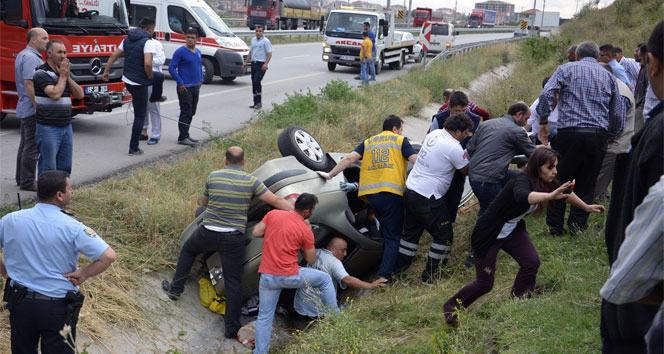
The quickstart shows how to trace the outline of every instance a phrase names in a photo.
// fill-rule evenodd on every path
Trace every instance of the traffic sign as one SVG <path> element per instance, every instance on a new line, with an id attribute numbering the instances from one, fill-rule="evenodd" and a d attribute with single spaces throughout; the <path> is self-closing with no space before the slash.
<path id="1" fill-rule="evenodd" d="M 397 13 L 397 18 L 399 19 L 403 19 L 405 18 L 405 14 L 406 14 L 405 10 L 401 9 L 399 9 Z"/>
<path id="2" fill-rule="evenodd" d="M 429 21 L 425 21 L 423 25 L 423 28 L 420 35 L 419 40 L 422 45 L 422 49 L 423 51 L 428 52 L 428 50 L 431 46 L 430 42 L 431 32 L 431 24 Z"/>
<path id="3" fill-rule="evenodd" d="M 521 30 L 525 30 L 528 26 L 528 21 L 524 20 L 521 20 L 520 23 L 520 28 Z"/>

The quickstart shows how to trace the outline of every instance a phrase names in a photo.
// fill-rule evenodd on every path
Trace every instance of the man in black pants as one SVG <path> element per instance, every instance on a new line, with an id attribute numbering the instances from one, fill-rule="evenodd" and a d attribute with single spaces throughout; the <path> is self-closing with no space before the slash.
<path id="1" fill-rule="evenodd" d="M 171 300 L 178 300 L 181 294 L 195 258 L 199 254 L 215 251 L 220 253 L 227 301 L 225 320 L 226 338 L 235 338 L 241 326 L 240 321 L 242 302 L 242 278 L 245 249 L 245 232 L 247 220 L 247 214 L 251 200 L 256 196 L 263 202 L 281 210 L 293 210 L 293 206 L 284 199 L 275 195 L 266 188 L 264 184 L 253 176 L 243 171 L 244 161 L 244 152 L 239 146 L 227 148 L 224 169 L 211 172 L 207 179 L 202 204 L 206 206 L 201 225 L 182 247 L 173 279 L 170 283 L 165 279 L 161 286 Z"/>
<path id="2" fill-rule="evenodd" d="M 565 181 L 576 180 L 575 193 L 587 204 L 591 204 L 598 175 L 607 146 L 608 139 L 618 136 L 624 128 L 625 122 L 623 103 L 613 76 L 598 64 L 599 48 L 594 42 L 583 42 L 577 46 L 576 53 L 577 61 L 563 64 L 554 72 L 541 93 L 537 110 L 541 124 L 545 124 L 553 108 L 554 99 L 558 95 L 558 132 L 552 146 L 561 156 L 558 167 L 558 180 Z M 547 224 L 552 235 L 562 235 L 563 231 L 565 208 L 564 201 L 551 201 L 547 209 Z M 585 230 L 587 226 L 588 213 L 572 206 L 567 223 L 570 232 L 574 233 Z"/>
<path id="3" fill-rule="evenodd" d="M 251 76 L 252 82 L 253 104 L 250 108 L 257 109 L 262 109 L 262 87 L 261 82 L 268 68 L 268 64 L 272 57 L 272 46 L 270 41 L 263 36 L 264 28 L 261 26 L 256 26 L 256 37 L 252 39 L 250 52 L 245 63 L 247 66 L 251 61 Z"/>

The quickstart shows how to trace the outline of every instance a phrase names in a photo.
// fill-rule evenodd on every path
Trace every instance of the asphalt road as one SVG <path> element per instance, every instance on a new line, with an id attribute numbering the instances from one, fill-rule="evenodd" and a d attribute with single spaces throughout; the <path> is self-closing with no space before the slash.
<path id="1" fill-rule="evenodd" d="M 133 113 L 128 105 L 112 112 L 78 116 L 73 120 L 74 145 L 72 178 L 76 184 L 91 182 L 103 178 L 128 167 L 140 165 L 189 148 L 176 144 L 177 134 L 177 119 L 179 111 L 174 81 L 168 79 L 165 83 L 164 93 L 169 99 L 161 104 L 162 118 L 162 136 L 158 145 L 149 146 L 141 141 L 141 147 L 146 153 L 141 156 L 127 156 Z M 316 92 L 332 80 L 344 80 L 354 85 L 360 85 L 353 77 L 359 72 L 357 68 L 337 67 L 336 72 L 329 72 L 326 65 L 321 59 L 322 43 L 275 45 L 272 63 L 263 81 L 263 106 L 267 108 L 283 101 L 288 93 L 310 90 Z M 209 136 L 201 129 L 208 126 L 217 134 L 224 135 L 243 127 L 256 113 L 248 106 L 252 104 L 251 83 L 249 76 L 238 77 L 233 83 L 226 84 L 217 79 L 211 84 L 202 86 L 199 105 L 190 130 L 192 137 L 204 139 Z M 18 188 L 15 184 L 16 149 L 19 143 L 19 120 L 9 115 L 0 125 L 0 205 L 16 203 Z M 459 35 L 454 43 L 458 44 L 512 37 L 511 33 Z M 410 64 L 400 71 L 383 70 L 377 78 L 379 82 L 389 80 L 406 72 L 416 64 Z M 33 193 L 21 191 L 21 198 L 31 197 Z"/>

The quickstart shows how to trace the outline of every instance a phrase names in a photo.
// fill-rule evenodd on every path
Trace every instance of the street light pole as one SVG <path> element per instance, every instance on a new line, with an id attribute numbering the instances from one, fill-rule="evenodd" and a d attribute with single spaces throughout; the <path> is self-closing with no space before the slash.
<path id="1" fill-rule="evenodd" d="M 409 26 L 412 22 L 411 23 L 412 9 L 412 0 L 409 0 L 408 10 L 407 17 L 407 23 Z"/>

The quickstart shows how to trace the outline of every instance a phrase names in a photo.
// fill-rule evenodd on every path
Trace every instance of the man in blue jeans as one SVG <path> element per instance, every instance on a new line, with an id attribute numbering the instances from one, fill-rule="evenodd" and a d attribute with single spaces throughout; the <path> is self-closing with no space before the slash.
<path id="1" fill-rule="evenodd" d="M 181 145 L 195 146 L 199 140 L 192 138 L 189 134 L 189 129 L 194 116 L 196 112 L 199 96 L 200 87 L 203 81 L 202 66 L 202 58 L 200 50 L 196 48 L 196 42 L 198 39 L 198 30 L 191 28 L 186 31 L 186 45 L 177 49 L 173 55 L 172 60 L 169 66 L 169 72 L 171 76 L 177 83 L 177 90 L 180 109 L 179 121 L 178 122 L 179 134 L 177 143 Z"/>
<path id="2" fill-rule="evenodd" d="M 358 145 L 355 150 L 341 160 L 329 173 L 328 178 L 332 178 L 359 160 L 362 160 L 360 171 L 359 188 L 358 196 L 366 200 L 375 212 L 380 225 L 380 229 L 383 240 L 383 255 L 378 274 L 381 278 L 390 281 L 395 272 L 403 224 L 403 197 L 405 189 L 406 175 L 408 162 L 415 163 L 417 154 L 406 137 L 402 136 L 403 128 L 403 121 L 399 116 L 391 115 L 384 120 L 382 132 L 367 139 Z"/>
<path id="3" fill-rule="evenodd" d="M 375 65 L 377 55 L 376 46 L 376 37 L 375 33 L 371 30 L 371 26 L 368 21 L 363 23 L 364 28 L 363 30 L 368 33 L 368 36 L 372 43 L 372 56 L 368 63 L 368 67 L 370 76 L 370 81 L 376 81 L 376 63 Z"/>
<path id="4" fill-rule="evenodd" d="M 39 175 L 48 170 L 57 170 L 64 171 L 70 174 L 72 169 L 73 141 L 73 132 L 71 123 L 72 115 L 72 103 L 71 98 L 81 99 L 85 96 L 82 89 L 70 76 L 70 63 L 66 55 L 67 51 L 63 42 L 58 40 L 50 40 L 46 46 L 47 56 L 46 63 L 38 67 L 33 77 L 33 82 L 35 94 L 36 112 L 36 132 L 35 139 L 39 150 L 38 171 Z"/>
<path id="5" fill-rule="evenodd" d="M 259 272 L 261 274 L 259 286 L 259 313 L 256 322 L 256 346 L 253 354 L 268 354 L 274 315 L 282 289 L 298 289 L 308 287 L 312 287 L 320 291 L 322 300 L 321 307 L 322 312 L 338 312 L 335 287 L 329 274 L 319 270 L 298 266 L 298 252 L 302 251 L 306 262 L 310 265 L 314 264 L 316 260 L 314 237 L 308 218 L 312 215 L 318 201 L 315 195 L 304 193 L 297 198 L 294 211 L 272 210 L 253 229 L 253 237 L 264 237 L 262 257 Z"/>

